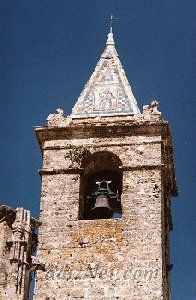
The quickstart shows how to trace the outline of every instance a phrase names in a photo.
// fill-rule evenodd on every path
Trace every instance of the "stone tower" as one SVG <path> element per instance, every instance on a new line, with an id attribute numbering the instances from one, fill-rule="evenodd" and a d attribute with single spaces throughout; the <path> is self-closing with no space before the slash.
<path id="1" fill-rule="evenodd" d="M 176 196 L 177 192 L 175 179 L 171 136 L 168 123 L 161 118 L 161 114 L 158 110 L 158 101 L 152 101 L 151 106 L 145 105 L 142 113 L 140 112 L 115 48 L 112 30 L 110 30 L 105 49 L 93 73 L 76 103 L 70 116 L 65 117 L 63 111 L 59 109 L 48 117 L 46 126 L 34 128 L 43 154 L 43 166 L 40 172 L 42 179 L 41 204 L 40 220 L 42 224 L 39 233 L 38 259 L 45 261 L 46 272 L 37 271 L 34 300 L 97 299 L 107 300 L 122 299 L 131 300 L 151 300 L 170 299 L 170 284 L 169 233 L 172 228 L 170 205 L 171 196 Z"/>
<path id="2" fill-rule="evenodd" d="M 32 256 L 37 244 L 37 237 L 34 231 L 39 225 L 38 221 L 30 216 L 30 212 L 22 208 L 13 209 L 5 205 L 0 205 L 0 233 L 1 231 L 0 240 L 0 300 L 29 300 L 29 284 L 32 270 L 41 269 L 44 267 L 37 263 Z"/>

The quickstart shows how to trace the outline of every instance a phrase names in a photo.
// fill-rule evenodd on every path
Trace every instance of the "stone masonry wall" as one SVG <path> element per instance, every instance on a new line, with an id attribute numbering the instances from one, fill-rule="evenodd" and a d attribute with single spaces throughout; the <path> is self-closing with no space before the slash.
<path id="1" fill-rule="evenodd" d="M 48 139 L 43 146 L 43 161 L 41 207 L 40 220 L 42 224 L 39 235 L 39 246 L 38 257 L 46 261 L 46 272 L 38 271 L 34 300 L 96 299 L 111 300 L 115 299 L 138 300 L 166 299 L 163 294 L 164 279 L 165 273 L 164 258 L 164 233 L 162 165 L 161 135 L 132 136 L 124 138 L 99 138 L 72 140 L 61 139 L 52 141 Z M 70 149 L 70 145 L 77 146 L 85 145 L 93 153 L 100 151 L 110 151 L 118 156 L 122 160 L 123 178 L 123 190 L 121 198 L 123 214 L 122 219 L 94 220 L 78 220 L 79 208 L 80 172 L 77 168 L 73 168 L 72 163 L 65 155 Z"/>

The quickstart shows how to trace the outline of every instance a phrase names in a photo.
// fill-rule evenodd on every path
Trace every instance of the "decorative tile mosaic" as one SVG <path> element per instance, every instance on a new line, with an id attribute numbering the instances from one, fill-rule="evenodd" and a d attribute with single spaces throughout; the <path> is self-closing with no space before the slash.
<path id="1" fill-rule="evenodd" d="M 139 112 L 138 106 L 131 89 L 119 59 L 115 48 L 113 43 L 113 45 L 107 45 L 106 48 L 99 61 L 94 72 L 85 87 L 73 109 L 72 116 L 76 115 L 84 115 L 115 114 L 126 113 L 130 114 L 134 114 Z"/>

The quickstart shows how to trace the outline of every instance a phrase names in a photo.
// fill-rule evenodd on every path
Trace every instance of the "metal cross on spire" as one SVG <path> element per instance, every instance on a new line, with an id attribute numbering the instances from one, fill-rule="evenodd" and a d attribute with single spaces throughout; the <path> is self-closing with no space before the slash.
<path id="1" fill-rule="evenodd" d="M 111 18 L 105 18 L 109 20 L 110 20 L 110 33 L 112 33 L 112 27 L 114 20 L 118 20 L 120 18 L 113 17 L 112 13 L 110 17 Z"/>

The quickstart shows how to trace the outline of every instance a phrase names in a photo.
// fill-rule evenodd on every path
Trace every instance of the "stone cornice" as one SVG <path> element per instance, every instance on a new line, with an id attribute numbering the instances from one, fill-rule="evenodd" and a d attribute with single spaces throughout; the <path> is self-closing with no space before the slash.
<path id="1" fill-rule="evenodd" d="M 158 122 L 150 122 L 148 121 L 142 122 L 134 121 L 120 122 L 105 123 L 107 122 L 97 123 L 92 122 L 84 123 L 80 122 L 72 123 L 67 126 L 47 126 L 41 127 L 39 126 L 35 127 L 36 136 L 41 147 L 42 147 L 44 142 L 49 140 L 68 139 L 68 140 L 82 138 L 103 137 L 107 138 L 111 137 L 113 138 L 127 136 L 143 134 L 159 134 L 166 133 L 167 135 L 168 129 L 168 122 L 161 120 Z"/>
<path id="2" fill-rule="evenodd" d="M 42 175 L 59 174 L 81 174 L 84 170 L 83 168 L 79 168 L 73 167 L 74 168 L 49 169 L 41 169 L 40 168 L 39 173 L 42 177 Z M 147 165 L 136 165 L 124 166 L 120 166 L 119 169 L 125 171 L 133 170 L 146 169 L 160 169 L 165 166 L 163 165 L 165 164 L 154 164 L 150 165 L 146 164 Z"/>
<path id="3" fill-rule="evenodd" d="M 123 146 L 138 146 L 142 144 L 142 145 L 149 144 L 160 144 L 164 141 L 160 140 L 155 140 L 157 141 L 144 141 L 136 143 L 137 142 L 129 142 L 125 143 L 120 142 L 116 143 L 113 142 L 109 143 L 96 144 L 96 149 L 100 147 L 104 147 Z M 61 145 L 47 146 L 43 146 L 43 150 L 59 150 L 70 149 L 70 144 L 66 144 L 68 145 Z M 92 143 L 86 143 L 86 139 L 85 141 L 85 145 L 90 148 L 92 145 Z"/>

